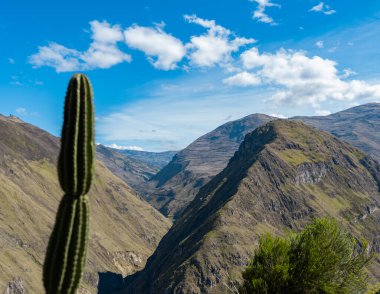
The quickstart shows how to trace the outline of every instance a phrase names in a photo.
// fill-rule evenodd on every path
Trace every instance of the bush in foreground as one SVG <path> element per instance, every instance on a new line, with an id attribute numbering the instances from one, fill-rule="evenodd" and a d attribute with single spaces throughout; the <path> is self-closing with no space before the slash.
<path id="1" fill-rule="evenodd" d="M 300 233 L 291 235 L 285 238 L 273 237 L 268 234 L 260 239 L 259 246 L 255 251 L 255 255 L 243 274 L 243 283 L 238 291 L 245 294 L 258 293 L 290 293 L 294 294 L 301 293 L 365 293 L 368 286 L 368 277 L 364 268 L 370 259 L 365 249 L 358 252 L 357 244 L 351 235 L 340 227 L 336 222 L 330 219 L 317 219 Z"/>

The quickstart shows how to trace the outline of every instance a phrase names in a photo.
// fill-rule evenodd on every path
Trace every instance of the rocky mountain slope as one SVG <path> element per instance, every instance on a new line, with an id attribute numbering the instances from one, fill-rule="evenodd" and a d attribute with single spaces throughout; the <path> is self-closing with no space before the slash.
<path id="1" fill-rule="evenodd" d="M 160 152 L 150 152 L 130 150 L 120 150 L 104 146 L 100 144 L 96 146 L 98 158 L 115 174 L 122 179 L 137 192 L 140 192 L 140 188 L 166 165 L 171 161 L 176 152 L 172 151 Z"/>
<path id="2" fill-rule="evenodd" d="M 186 148 L 176 154 L 170 163 L 165 167 L 147 183 L 142 185 L 137 189 L 144 198 L 165 215 L 176 218 L 180 215 L 183 210 L 194 197 L 201 187 L 224 168 L 237 149 L 239 145 L 243 140 L 245 135 L 261 125 L 273 119 L 273 117 L 260 114 L 254 114 L 235 121 L 229 122 L 221 126 L 196 140 Z"/>
<path id="3" fill-rule="evenodd" d="M 127 288 L 120 293 L 232 293 L 228 289 L 235 280 L 239 280 L 242 270 L 249 260 L 259 237 L 267 232 L 282 235 L 289 229 L 299 230 L 316 217 L 329 216 L 333 217 L 352 232 L 360 242 L 364 239 L 368 240 L 371 248 L 380 252 L 380 164 L 359 150 L 341 141 L 327 133 L 309 127 L 302 123 L 285 120 L 276 120 L 258 128 L 247 135 L 227 167 L 202 188 L 180 218 L 164 237 L 143 271 L 127 278 Z M 380 260 L 378 259 L 369 268 L 372 277 L 380 279 Z"/>
<path id="4" fill-rule="evenodd" d="M 170 163 L 149 181 L 136 188 L 149 202 L 167 216 L 177 218 L 203 185 L 224 168 L 246 134 L 252 130 L 275 118 L 259 114 L 254 114 L 239 120 L 230 122 L 201 137 L 177 154 Z M 375 159 L 380 160 L 380 103 L 369 103 L 327 116 L 309 117 L 300 117 L 290 118 L 294 120 L 300 120 L 319 129 L 327 131 L 372 155 Z"/>
<path id="5" fill-rule="evenodd" d="M 160 169 L 145 162 L 130 156 L 125 155 L 117 150 L 101 145 L 97 145 L 96 148 L 98 158 L 103 162 L 105 166 L 109 169 L 116 175 L 122 179 L 130 186 L 135 189 L 139 186 L 147 181 L 156 174 Z"/>
<path id="6" fill-rule="evenodd" d="M 147 164 L 150 166 L 159 170 L 161 169 L 169 163 L 177 152 L 177 151 L 152 152 L 145 151 L 127 150 L 117 150 L 118 152 Z"/>
<path id="7" fill-rule="evenodd" d="M 28 293 L 43 293 L 41 270 L 48 239 L 54 222 L 55 215 L 62 193 L 58 183 L 56 172 L 56 160 L 59 149 L 59 139 L 14 117 L 0 116 L 0 277 L 0 292 L 17 284 L 22 285 Z M 124 276 L 142 268 L 162 237 L 170 227 L 170 222 L 133 192 L 129 186 L 111 172 L 101 161 L 97 160 L 94 184 L 89 195 L 91 211 L 89 253 L 81 293 L 95 293 L 99 277 L 97 273 L 110 271 Z"/>
<path id="8" fill-rule="evenodd" d="M 342 139 L 348 142 L 354 146 L 361 149 L 372 156 L 380 162 L 380 103 L 371 103 L 362 105 L 326 116 L 306 117 L 296 117 L 292 119 L 300 120 L 321 130 L 325 130 Z"/>

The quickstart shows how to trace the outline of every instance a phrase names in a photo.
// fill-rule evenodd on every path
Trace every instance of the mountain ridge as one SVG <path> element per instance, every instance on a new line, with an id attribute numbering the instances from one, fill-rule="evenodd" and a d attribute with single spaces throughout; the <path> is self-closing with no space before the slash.
<path id="1" fill-rule="evenodd" d="M 171 162 L 147 182 L 142 184 L 137 190 L 150 203 L 165 215 L 177 219 L 199 190 L 204 185 L 227 165 L 229 159 L 234 153 L 243 139 L 245 134 L 269 121 L 277 118 L 259 114 L 252 114 L 241 119 L 229 122 L 200 137 L 184 149 L 178 152 Z M 367 152 L 376 159 L 380 161 L 380 103 L 370 103 L 341 111 L 328 116 L 306 117 L 293 117 L 288 120 L 300 120 L 319 129 L 327 131 L 338 137 Z"/>
<path id="2" fill-rule="evenodd" d="M 244 135 L 253 130 L 260 125 L 275 118 L 262 114 L 253 114 L 237 120 L 229 122 L 202 136 L 196 140 L 187 147 L 177 153 L 169 164 L 162 169 L 146 183 L 142 185 L 137 189 L 145 199 L 165 215 L 176 218 L 180 215 L 182 211 L 193 198 L 201 186 L 208 182 L 213 176 L 222 170 L 241 142 L 244 138 Z"/>
<path id="3" fill-rule="evenodd" d="M 281 236 L 288 229 L 300 230 L 315 217 L 327 216 L 334 217 L 353 233 L 359 241 L 363 238 L 370 240 L 370 246 L 379 252 L 380 248 L 380 165 L 361 151 L 325 132 L 319 131 L 302 123 L 283 120 L 276 120 L 258 128 L 247 136 L 225 169 L 204 186 L 174 225 L 164 237 L 153 255 L 149 258 L 145 270 L 126 278 L 127 286 L 123 293 L 230 293 L 226 285 L 232 286 L 231 281 L 239 281 L 241 272 L 249 260 L 260 235 L 270 232 Z M 380 278 L 379 260 L 369 269 L 373 277 Z"/>

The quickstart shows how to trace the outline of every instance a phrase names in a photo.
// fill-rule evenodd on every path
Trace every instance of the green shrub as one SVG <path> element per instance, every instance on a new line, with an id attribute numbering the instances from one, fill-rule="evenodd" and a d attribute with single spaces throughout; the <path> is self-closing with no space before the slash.
<path id="1" fill-rule="evenodd" d="M 368 286 L 368 278 L 364 268 L 371 258 L 362 247 L 359 253 L 357 244 L 351 235 L 340 227 L 335 221 L 328 219 L 317 219 L 300 233 L 291 235 L 285 238 L 274 237 L 267 235 L 261 238 L 253 259 L 243 273 L 243 283 L 240 288 L 240 293 L 325 293 L 365 293 Z"/>

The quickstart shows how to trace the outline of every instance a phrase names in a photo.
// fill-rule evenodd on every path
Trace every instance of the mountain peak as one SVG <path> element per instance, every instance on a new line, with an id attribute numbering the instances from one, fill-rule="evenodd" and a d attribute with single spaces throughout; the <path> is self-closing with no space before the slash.
<path id="1" fill-rule="evenodd" d="M 256 156 L 258 151 L 265 148 L 267 144 L 272 144 L 268 149 L 284 161 L 290 164 L 297 165 L 303 163 L 310 163 L 323 161 L 329 153 L 329 149 L 336 147 L 336 144 L 346 145 L 346 148 L 353 149 L 346 144 L 342 142 L 337 143 L 338 140 L 330 134 L 320 131 L 301 122 L 281 119 L 277 119 L 259 127 L 255 130 L 247 135 L 236 153 L 234 158 L 239 157 L 239 160 L 247 160 L 247 153 Z M 358 154 L 361 151 L 357 150 Z"/>
<path id="2" fill-rule="evenodd" d="M 200 137 L 183 150 L 177 153 L 169 164 L 165 167 L 140 189 L 138 189 L 148 201 L 165 215 L 172 217 L 177 218 L 198 192 L 200 187 L 207 183 L 211 178 L 225 168 L 229 160 L 237 149 L 247 133 L 251 132 L 259 126 L 276 118 L 262 114 L 252 114 L 235 121 L 231 121 Z"/>

